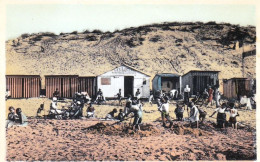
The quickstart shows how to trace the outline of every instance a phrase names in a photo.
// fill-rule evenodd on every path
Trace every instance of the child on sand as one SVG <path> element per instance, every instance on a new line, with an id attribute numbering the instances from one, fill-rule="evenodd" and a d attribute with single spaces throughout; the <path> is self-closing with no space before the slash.
<path id="1" fill-rule="evenodd" d="M 113 110 L 106 115 L 106 120 L 114 120 L 115 118 L 115 113 L 117 113 L 117 109 L 115 107 Z"/>
<path id="2" fill-rule="evenodd" d="M 17 118 L 18 116 L 17 121 L 21 126 L 27 126 L 28 124 L 28 122 L 27 118 L 22 112 L 21 108 L 17 108 L 16 110 Z"/>
<path id="3" fill-rule="evenodd" d="M 92 103 L 90 103 L 88 108 L 87 109 L 87 118 L 91 118 L 90 117 L 94 118 L 95 116 L 95 109 L 92 105 Z"/>
<path id="4" fill-rule="evenodd" d="M 231 105 L 230 103 L 231 109 L 229 111 L 230 114 L 229 123 L 231 123 L 232 128 L 237 129 L 237 122 L 236 117 L 239 116 L 237 108 L 236 110 L 233 103 Z"/>
<path id="5" fill-rule="evenodd" d="M 179 104 L 176 104 L 176 108 L 174 112 L 175 112 L 177 120 L 180 121 L 184 120 L 183 119 L 183 114 L 185 109 L 184 106 L 180 106 Z"/>
<path id="6" fill-rule="evenodd" d="M 142 120 L 142 110 L 143 112 L 142 108 L 142 104 L 138 104 L 139 108 L 138 110 L 134 111 L 134 119 L 133 126 L 133 130 L 137 129 L 140 130 L 140 126 L 139 125 L 141 124 Z"/>
<path id="7" fill-rule="evenodd" d="M 15 125 L 15 123 L 17 116 L 15 113 L 15 111 L 14 107 L 10 106 L 12 107 L 9 107 L 8 119 L 7 120 L 6 124 L 6 128 L 8 128 L 14 125 Z"/>

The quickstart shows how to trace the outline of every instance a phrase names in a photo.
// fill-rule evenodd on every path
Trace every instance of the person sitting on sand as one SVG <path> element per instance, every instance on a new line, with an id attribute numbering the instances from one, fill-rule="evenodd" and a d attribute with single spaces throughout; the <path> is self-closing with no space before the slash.
<path id="1" fill-rule="evenodd" d="M 184 120 L 183 119 L 183 114 L 185 109 L 184 106 L 180 106 L 179 104 L 176 104 L 176 108 L 174 112 L 175 112 L 177 120 L 180 121 Z"/>
<path id="2" fill-rule="evenodd" d="M 92 103 L 90 103 L 87 109 L 87 116 L 86 117 L 88 118 L 93 117 L 91 118 L 95 118 L 95 109 L 92 105 Z"/>
<path id="3" fill-rule="evenodd" d="M 57 109 L 57 97 L 53 97 L 53 99 L 51 103 L 51 109 Z"/>
<path id="4" fill-rule="evenodd" d="M 123 121 L 124 117 L 124 114 L 122 108 L 121 110 L 120 108 L 119 113 L 117 117 L 118 120 Z"/>
<path id="5" fill-rule="evenodd" d="M 9 107 L 8 119 L 7 120 L 6 124 L 6 128 L 8 128 L 16 124 L 15 123 L 15 122 L 17 118 L 17 114 L 16 116 L 14 107 L 10 106 L 12 107 Z"/>
<path id="6" fill-rule="evenodd" d="M 198 109 L 195 105 L 194 102 L 191 101 L 189 104 L 190 110 L 190 114 L 189 119 L 191 123 L 191 126 L 195 124 L 194 123 L 196 124 L 196 128 L 198 128 L 199 124 L 198 122 L 199 120 L 199 113 Z"/>
<path id="7" fill-rule="evenodd" d="M 211 117 L 217 112 L 218 112 L 217 117 L 217 124 L 219 128 L 225 128 L 226 119 L 226 115 L 227 107 L 226 103 L 223 103 L 221 106 L 221 107 L 215 109 L 215 110 L 211 116 L 209 117 Z"/>
<path id="8" fill-rule="evenodd" d="M 36 116 L 39 117 L 44 108 L 44 104 L 40 104 L 40 107 L 38 108 Z"/>
<path id="9" fill-rule="evenodd" d="M 230 115 L 229 122 L 231 124 L 232 128 L 237 129 L 237 122 L 236 117 L 239 116 L 238 110 L 236 109 L 235 108 L 234 103 L 232 103 L 230 104 L 231 108 L 229 111 Z"/>
<path id="10" fill-rule="evenodd" d="M 169 100 L 167 96 L 164 96 L 161 101 L 162 104 L 161 105 L 158 109 L 161 113 L 162 120 L 163 124 L 163 127 L 166 127 L 165 117 L 168 121 L 169 123 L 170 121 L 170 125 L 169 128 L 172 127 L 173 123 L 171 120 L 170 116 L 169 115 L 169 102 L 168 102 Z"/>
<path id="11" fill-rule="evenodd" d="M 11 96 L 10 90 L 6 89 L 5 96 L 5 100 L 9 99 Z"/>
<path id="12" fill-rule="evenodd" d="M 139 125 L 141 124 L 142 120 L 142 110 L 143 112 L 142 107 L 142 103 L 141 105 L 139 100 L 138 103 L 139 109 L 135 111 L 134 112 L 134 119 L 133 126 L 133 130 L 137 129 L 140 130 L 140 126 Z"/>
<path id="13" fill-rule="evenodd" d="M 28 121 L 27 118 L 22 112 L 21 108 L 17 108 L 16 110 L 17 118 L 17 123 L 18 123 L 22 126 L 27 126 L 28 125 Z"/>
<path id="14" fill-rule="evenodd" d="M 53 92 L 53 97 L 57 97 L 55 98 L 59 99 L 60 93 L 57 87 L 54 93 Z"/>
<path id="15" fill-rule="evenodd" d="M 103 93 L 101 89 L 99 89 L 97 93 L 97 96 L 95 101 L 97 102 L 97 101 L 99 97 L 102 101 L 106 101 L 105 96 L 104 98 Z"/>
<path id="16" fill-rule="evenodd" d="M 107 114 L 105 119 L 108 120 L 114 120 L 115 118 L 115 113 L 117 113 L 117 109 L 115 107 L 112 111 Z"/>
<path id="17" fill-rule="evenodd" d="M 252 107 L 250 98 L 246 98 L 248 97 L 245 95 L 242 97 L 241 98 L 240 103 L 242 106 L 246 106 L 246 109 L 251 110 L 252 110 Z"/>

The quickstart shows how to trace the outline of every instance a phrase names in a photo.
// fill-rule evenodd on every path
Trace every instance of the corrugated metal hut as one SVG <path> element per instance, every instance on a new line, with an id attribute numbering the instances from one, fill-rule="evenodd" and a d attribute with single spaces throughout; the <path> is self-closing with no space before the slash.
<path id="1" fill-rule="evenodd" d="M 6 75 L 6 87 L 10 92 L 11 98 L 25 98 L 38 97 L 40 96 L 41 80 L 39 75 Z"/>
<path id="2" fill-rule="evenodd" d="M 137 89 L 139 89 L 141 94 L 141 97 L 149 97 L 150 93 L 150 85 L 149 87 L 150 81 L 150 76 L 131 67 L 127 65 L 122 65 L 112 70 L 98 76 L 97 77 L 97 88 L 103 89 L 102 90 L 105 97 L 114 97 L 118 92 L 120 88 L 121 90 L 122 96 L 125 97 L 129 94 L 133 95 L 136 93 Z"/>
<path id="3" fill-rule="evenodd" d="M 79 77 L 78 80 L 79 84 L 78 87 L 78 91 L 81 92 L 89 92 L 87 93 L 91 96 L 89 97 L 93 97 L 95 96 L 97 91 L 96 92 L 97 88 L 97 81 L 96 77 Z"/>
<path id="4" fill-rule="evenodd" d="M 57 87 L 60 93 L 60 97 L 69 98 L 75 97 L 74 96 L 75 92 L 78 92 L 78 75 L 48 75 L 46 76 L 45 77 L 46 95 L 46 97 L 50 98 L 53 97 L 53 94 L 55 91 Z"/>
<path id="5" fill-rule="evenodd" d="M 192 70 L 182 76 L 182 92 L 187 84 L 191 89 L 191 95 L 196 95 L 197 92 L 201 92 L 204 91 L 205 88 L 207 88 L 207 86 L 212 86 L 219 85 L 218 75 L 219 71 L 206 71 Z"/>
<path id="6" fill-rule="evenodd" d="M 253 87 L 253 85 L 252 80 L 245 78 L 233 78 L 229 79 L 223 79 L 223 95 L 228 98 L 231 99 L 231 98 L 240 99 L 241 96 L 248 95 L 246 96 L 251 95 L 252 92 L 251 91 Z"/>
<path id="7" fill-rule="evenodd" d="M 173 89 L 177 89 L 180 92 L 181 83 L 180 78 L 181 80 L 180 75 L 168 73 L 163 73 L 159 74 L 156 74 L 152 81 L 152 86 L 153 92 L 157 91 L 158 90 L 163 90 L 168 93 L 169 91 Z"/>

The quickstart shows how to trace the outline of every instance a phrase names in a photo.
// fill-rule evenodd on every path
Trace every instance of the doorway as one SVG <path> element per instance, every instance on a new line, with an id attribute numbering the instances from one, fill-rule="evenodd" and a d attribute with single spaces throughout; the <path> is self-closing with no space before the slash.
<path id="1" fill-rule="evenodd" d="M 129 94 L 133 96 L 133 92 L 134 78 L 133 76 L 125 76 L 124 79 L 124 97 L 127 97 Z"/>

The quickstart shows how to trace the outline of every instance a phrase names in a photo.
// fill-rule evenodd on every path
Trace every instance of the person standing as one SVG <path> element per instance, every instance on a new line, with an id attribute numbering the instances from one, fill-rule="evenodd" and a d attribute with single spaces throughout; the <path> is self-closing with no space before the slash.
<path id="1" fill-rule="evenodd" d="M 134 119 L 133 126 L 133 130 L 137 129 L 140 130 L 140 125 L 142 121 L 142 110 L 143 112 L 142 107 L 142 103 L 141 105 L 139 100 L 138 102 L 138 105 L 139 109 L 135 111 L 134 112 Z"/>
<path id="2" fill-rule="evenodd" d="M 152 102 L 154 99 L 153 93 L 154 92 L 150 91 L 149 102 L 152 107 L 153 102 L 152 104 Z"/>
<path id="3" fill-rule="evenodd" d="M 189 103 L 190 90 L 189 85 L 186 85 L 185 89 L 184 87 L 184 102 L 187 106 Z"/>
<path id="4" fill-rule="evenodd" d="M 237 129 L 237 122 L 236 117 L 239 116 L 238 110 L 236 108 L 235 110 L 234 104 L 230 105 L 232 107 L 229 111 L 230 115 L 229 122 L 231 124 L 232 128 Z"/>
<path id="5" fill-rule="evenodd" d="M 162 120 L 163 124 L 163 127 L 166 127 L 165 117 L 168 121 L 169 123 L 170 121 L 170 125 L 169 128 L 171 128 L 173 124 L 173 123 L 169 115 L 169 102 L 168 102 L 169 100 L 167 96 L 164 96 L 162 99 L 161 104 L 158 108 L 158 109 L 161 113 Z"/>
<path id="6" fill-rule="evenodd" d="M 220 106 L 220 100 L 221 96 L 219 90 L 219 89 L 217 86 L 214 92 L 214 95 L 216 103 L 216 108 Z"/>
<path id="7" fill-rule="evenodd" d="M 215 109 L 215 110 L 210 117 L 212 117 L 216 112 L 218 113 L 217 116 L 217 123 L 218 127 L 223 128 L 225 128 L 226 120 L 226 115 L 227 107 L 226 103 L 223 103 L 221 106 L 221 107 Z"/>
<path id="8" fill-rule="evenodd" d="M 189 119 L 191 123 L 191 126 L 195 124 L 194 123 L 196 124 L 196 128 L 198 128 L 199 124 L 198 121 L 199 123 L 199 113 L 198 109 L 195 105 L 194 102 L 190 102 L 189 106 L 190 108 L 190 114 Z"/>
<path id="9" fill-rule="evenodd" d="M 119 92 L 117 94 L 117 98 L 119 101 L 119 105 L 122 106 L 121 99 L 122 101 L 121 89 L 119 89 Z"/>
<path id="10" fill-rule="evenodd" d="M 209 88 L 208 94 L 209 92 L 208 105 L 210 103 L 212 107 L 213 103 L 212 104 L 214 90 L 210 87 Z"/>
<path id="11" fill-rule="evenodd" d="M 138 99 L 136 100 L 140 100 L 141 96 L 140 89 L 138 88 L 136 92 L 135 97 Z"/>

